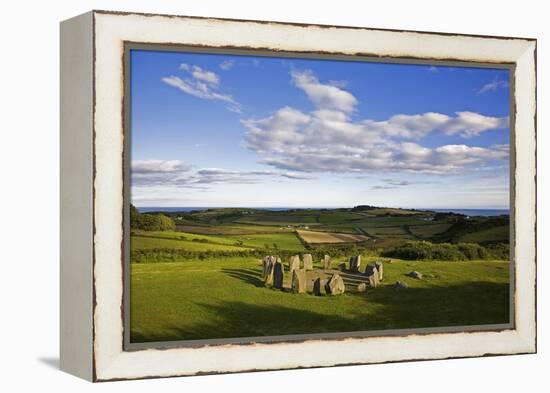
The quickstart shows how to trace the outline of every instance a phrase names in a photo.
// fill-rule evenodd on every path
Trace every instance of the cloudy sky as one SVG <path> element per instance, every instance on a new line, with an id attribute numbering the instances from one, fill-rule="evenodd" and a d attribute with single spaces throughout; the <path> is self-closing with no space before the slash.
<path id="1" fill-rule="evenodd" d="M 132 202 L 138 206 L 346 207 L 361 204 L 384 206 L 430 208 L 509 208 L 509 75 L 507 70 L 413 65 L 144 51 L 131 51 L 132 170 Z"/>

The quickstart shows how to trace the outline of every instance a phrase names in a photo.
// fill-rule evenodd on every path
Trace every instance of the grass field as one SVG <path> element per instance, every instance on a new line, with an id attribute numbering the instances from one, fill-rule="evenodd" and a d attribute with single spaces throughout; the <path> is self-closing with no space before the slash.
<path id="1" fill-rule="evenodd" d="M 193 260 L 177 263 L 131 264 L 131 341 L 136 342 L 258 336 L 406 328 L 506 323 L 508 319 L 509 291 L 509 266 L 508 262 L 488 261 L 448 262 L 419 262 L 395 261 L 384 266 L 385 279 L 378 288 L 359 293 L 355 291 L 356 284 L 365 278 L 350 274 L 344 275 L 347 293 L 337 297 L 317 297 L 310 294 L 294 294 L 264 287 L 261 278 L 261 265 L 255 258 L 224 258 L 219 260 Z M 410 287 L 407 291 L 396 291 L 392 286 L 396 280 L 405 281 Z M 424 274 L 424 280 L 415 280 L 404 275 L 412 270 L 417 270 Z"/>
<path id="2" fill-rule="evenodd" d="M 377 288 L 368 288 L 366 293 L 357 292 L 357 284 L 366 281 L 364 276 L 347 272 L 341 273 L 346 285 L 346 293 L 340 296 L 314 296 L 310 294 L 295 294 L 265 287 L 261 278 L 261 265 L 258 258 L 267 254 L 281 256 L 287 264 L 291 254 L 312 253 L 317 270 L 307 272 L 308 287 L 311 293 L 313 279 L 319 276 L 326 278 L 334 272 L 321 270 L 320 259 L 326 254 L 332 255 L 334 267 L 354 255 L 363 254 L 363 267 L 390 247 L 400 246 L 408 241 L 494 243 L 508 243 L 508 226 L 506 218 L 462 217 L 399 209 L 366 207 L 357 209 L 319 209 L 276 211 L 256 209 L 234 208 L 172 213 L 177 230 L 154 231 L 133 229 L 131 238 L 132 262 L 130 267 L 131 281 L 131 342 L 245 337 L 429 327 L 507 323 L 509 315 L 509 265 L 507 261 L 395 261 L 384 265 L 384 282 Z M 405 276 L 414 269 L 425 275 L 421 281 Z M 396 291 L 392 285 L 398 280 L 410 285 L 406 290 Z M 286 288 L 290 287 L 291 276 L 287 272 L 284 282 Z"/>
<path id="3" fill-rule="evenodd" d="M 310 244 L 329 243 L 351 243 L 360 242 L 368 240 L 368 236 L 341 233 L 323 232 L 310 231 L 298 230 L 299 236 L 306 242 Z"/>
<path id="4" fill-rule="evenodd" d="M 499 226 L 488 229 L 466 234 L 457 239 L 462 242 L 489 242 L 502 241 L 508 239 L 510 235 L 510 231 L 509 226 Z"/>
<path id="5" fill-rule="evenodd" d="M 204 243 L 189 241 L 151 237 L 139 236 L 131 236 L 131 246 L 132 250 L 147 249 L 182 249 L 192 251 L 205 251 L 209 250 L 216 251 L 233 251 L 246 250 L 246 248 L 237 246 L 220 244 Z"/>

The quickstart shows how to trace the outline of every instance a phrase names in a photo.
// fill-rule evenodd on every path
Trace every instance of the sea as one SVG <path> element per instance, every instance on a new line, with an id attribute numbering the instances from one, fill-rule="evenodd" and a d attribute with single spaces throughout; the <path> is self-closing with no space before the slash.
<path id="1" fill-rule="evenodd" d="M 509 209 L 470 209 L 448 208 L 428 209 L 430 208 L 416 208 L 416 210 L 426 210 L 430 211 L 462 214 L 468 216 L 490 216 L 509 215 Z M 137 207 L 138 211 L 142 213 L 153 212 L 183 212 L 200 211 L 218 208 L 216 207 Z M 273 211 L 283 211 L 297 209 L 310 210 L 319 209 L 321 208 L 309 208 L 273 207 L 256 207 L 253 209 L 257 209 Z"/>
<path id="2" fill-rule="evenodd" d="M 452 213 L 462 214 L 468 216 L 493 216 L 508 215 L 510 214 L 509 209 L 424 209 L 437 212 Z M 423 208 L 419 210 L 424 210 Z"/>

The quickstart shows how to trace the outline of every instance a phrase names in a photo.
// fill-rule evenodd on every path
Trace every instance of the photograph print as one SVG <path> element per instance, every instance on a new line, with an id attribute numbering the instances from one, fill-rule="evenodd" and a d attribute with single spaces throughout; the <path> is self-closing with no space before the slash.
<path id="1" fill-rule="evenodd" d="M 126 99 L 127 217 L 128 331 L 130 344 L 180 343 L 206 340 L 268 341 L 301 338 L 444 331 L 493 330 L 509 327 L 513 319 L 510 247 L 511 67 L 468 63 L 429 63 L 349 57 L 306 57 L 260 53 L 200 52 L 174 48 L 135 46 L 126 50 Z"/>

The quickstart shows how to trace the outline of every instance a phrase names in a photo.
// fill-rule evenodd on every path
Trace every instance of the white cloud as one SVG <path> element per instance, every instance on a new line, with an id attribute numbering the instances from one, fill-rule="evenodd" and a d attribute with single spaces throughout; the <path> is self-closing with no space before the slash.
<path id="1" fill-rule="evenodd" d="M 174 75 L 162 78 L 163 82 L 188 94 L 202 99 L 209 100 L 220 101 L 226 104 L 227 108 L 231 111 L 241 113 L 240 104 L 230 95 L 219 92 L 220 78 L 215 72 L 205 70 L 198 66 L 186 64 L 185 63 L 180 65 L 179 69 L 187 73 L 189 77 L 184 79 Z"/>
<path id="2" fill-rule="evenodd" d="M 165 173 L 186 172 L 190 168 L 182 162 L 178 160 L 139 160 L 137 161 L 132 161 L 131 169 L 132 173 L 137 174 L 147 174 Z"/>
<path id="3" fill-rule="evenodd" d="M 475 112 L 464 111 L 462 112 L 456 112 L 457 116 L 451 119 L 443 126 L 443 130 L 449 135 L 458 134 L 465 138 L 470 138 L 478 135 L 483 132 L 491 130 L 509 128 L 509 117 L 497 117 L 485 116 Z"/>
<path id="4" fill-rule="evenodd" d="M 434 72 L 434 73 L 439 71 L 439 69 L 438 68 L 434 66 L 430 66 L 428 69 L 429 72 Z"/>
<path id="5" fill-rule="evenodd" d="M 316 76 L 309 70 L 302 71 L 294 70 L 291 73 L 292 80 L 296 86 L 305 92 L 310 100 L 320 109 L 336 110 L 348 113 L 353 111 L 357 104 L 357 99 L 350 93 L 334 85 L 320 83 Z"/>
<path id="6" fill-rule="evenodd" d="M 509 82 L 496 79 L 484 85 L 478 90 L 477 94 L 479 95 L 487 92 L 494 91 L 495 91 L 501 88 L 508 88 L 509 86 Z"/>
<path id="7" fill-rule="evenodd" d="M 410 139 L 419 139 L 431 132 L 435 130 L 444 128 L 451 119 L 449 116 L 439 113 L 427 112 L 429 113 L 411 115 L 401 114 L 395 115 L 384 121 L 380 121 L 364 120 L 363 123 L 370 129 L 375 130 L 381 134 L 392 137 L 400 137 Z"/>
<path id="8" fill-rule="evenodd" d="M 161 186 L 175 186 L 179 187 L 204 189 L 208 184 L 254 184 L 263 182 L 267 178 L 279 178 L 284 179 L 307 180 L 315 179 L 314 177 L 298 173 L 269 170 L 243 171 L 233 171 L 220 168 L 202 168 L 192 172 L 191 167 L 178 160 L 140 160 L 132 162 L 132 186 L 140 187 Z"/>
<path id="9" fill-rule="evenodd" d="M 222 70 L 227 71 L 234 67 L 235 65 L 235 61 L 231 60 L 226 60 L 222 62 L 219 66 Z"/>
<path id="10" fill-rule="evenodd" d="M 386 120 L 352 119 L 351 114 L 357 102 L 351 94 L 334 86 L 322 85 L 311 71 L 295 71 L 291 73 L 294 83 L 308 95 L 316 109 L 307 113 L 288 106 L 281 108 L 266 118 L 241 120 L 247 130 L 245 134 L 245 143 L 248 148 L 260 154 L 260 162 L 282 170 L 309 172 L 319 172 L 360 173 L 372 170 L 381 170 L 432 173 L 440 174 L 459 171 L 470 165 L 476 164 L 483 165 L 488 161 L 507 159 L 508 153 L 502 146 L 486 148 L 456 144 L 450 144 L 436 148 L 424 147 L 415 142 L 434 132 L 440 132 L 444 135 L 459 135 L 464 138 L 471 138 L 487 131 L 508 128 L 508 118 L 486 116 L 473 112 L 458 112 L 453 116 L 432 112 L 421 114 L 397 114 Z"/>

